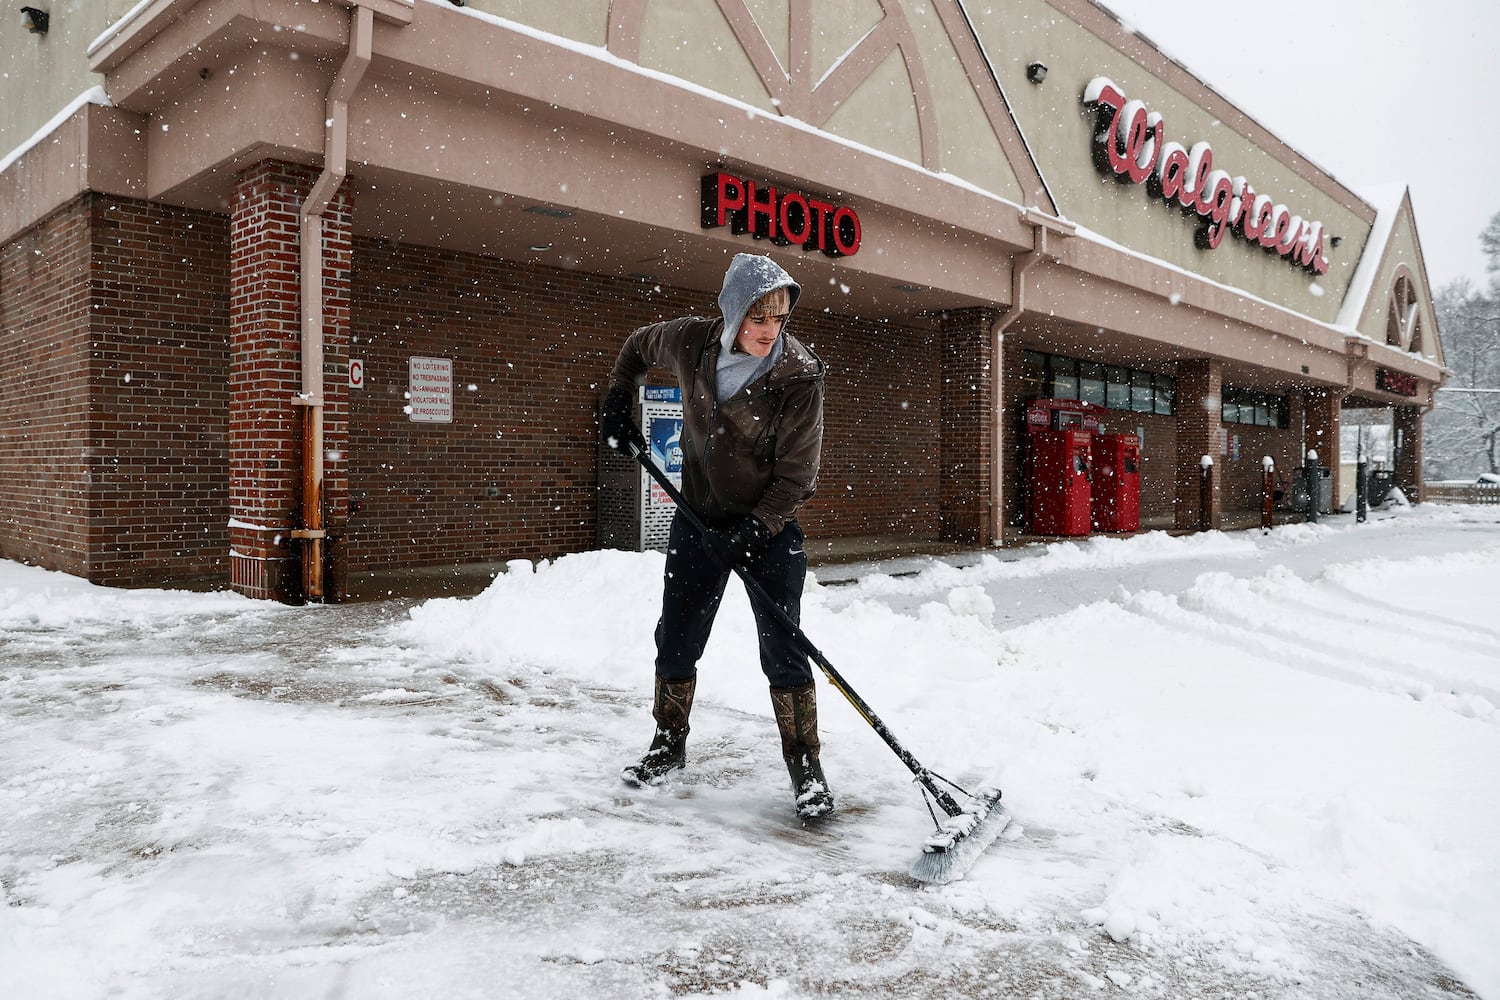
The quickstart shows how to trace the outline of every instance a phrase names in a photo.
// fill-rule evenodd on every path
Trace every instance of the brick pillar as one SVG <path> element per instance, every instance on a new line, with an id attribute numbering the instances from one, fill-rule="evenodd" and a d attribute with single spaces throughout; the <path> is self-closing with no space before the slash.
<path id="1" fill-rule="evenodd" d="M 1328 390 L 1307 390 L 1304 397 L 1305 421 L 1304 460 L 1308 451 L 1317 451 L 1319 465 L 1337 469 L 1339 458 L 1339 442 L 1342 395 Z"/>
<path id="2" fill-rule="evenodd" d="M 301 588 L 291 530 L 300 523 L 301 483 L 301 427 L 303 407 L 295 405 L 301 391 L 300 209 L 318 174 L 317 168 L 264 160 L 237 176 L 230 221 L 230 384 L 229 427 L 231 587 L 247 596 L 284 600 L 297 599 Z M 325 215 L 323 230 L 325 316 L 325 452 L 337 458 L 329 462 L 325 488 L 330 525 L 342 525 L 347 518 L 347 366 L 349 335 L 350 202 L 347 185 Z"/>
<path id="3" fill-rule="evenodd" d="M 1395 449 L 1393 465 L 1394 482 L 1403 492 L 1410 502 L 1419 503 L 1425 501 L 1425 491 L 1422 473 L 1423 463 L 1422 439 L 1423 425 L 1423 409 L 1412 406 L 1393 406 L 1393 429 L 1395 436 Z"/>
<path id="4" fill-rule="evenodd" d="M 1338 429 L 1343 412 L 1344 395 L 1325 388 L 1312 388 L 1301 398 L 1304 409 L 1304 423 L 1302 427 L 1302 465 L 1307 465 L 1307 451 L 1317 451 L 1317 463 L 1329 469 L 1329 496 L 1333 508 L 1338 509 Z"/>
<path id="5" fill-rule="evenodd" d="M 979 308 L 944 313 L 940 325 L 943 352 L 940 410 L 940 449 L 939 530 L 941 540 L 984 545 L 990 537 L 991 456 L 993 451 L 992 394 L 993 371 L 990 332 L 994 312 Z"/>
<path id="6" fill-rule="evenodd" d="M 1203 523 L 1216 528 L 1221 521 L 1223 468 L 1227 437 L 1222 424 L 1222 366 L 1216 359 L 1184 361 L 1179 364 L 1176 385 L 1177 446 L 1176 463 L 1175 527 L 1184 530 L 1196 529 Z M 1212 457 L 1216 467 L 1209 493 L 1209 510 L 1202 512 L 1202 458 L 1205 454 Z"/>

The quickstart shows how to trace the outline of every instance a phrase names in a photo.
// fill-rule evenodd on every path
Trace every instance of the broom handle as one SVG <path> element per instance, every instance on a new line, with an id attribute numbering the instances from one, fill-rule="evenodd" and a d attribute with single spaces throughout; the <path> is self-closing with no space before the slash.
<path id="1" fill-rule="evenodd" d="M 954 816 L 963 811 L 951 795 L 936 784 L 931 772 L 906 749 L 883 722 L 811 641 L 785 610 L 770 597 L 756 580 L 736 561 L 730 566 L 740 578 L 753 599 L 773 616 L 811 659 L 822 669 L 832 686 L 842 694 L 925 788 L 947 815 Z M 701 535 L 707 532 L 708 528 L 687 503 L 681 493 L 644 449 L 632 442 L 630 446 L 637 460 L 672 499 L 680 512 Z"/>

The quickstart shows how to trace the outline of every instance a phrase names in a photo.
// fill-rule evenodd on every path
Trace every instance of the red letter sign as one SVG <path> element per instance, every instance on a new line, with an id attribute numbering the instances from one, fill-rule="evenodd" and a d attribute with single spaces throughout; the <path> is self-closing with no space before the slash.
<path id="1" fill-rule="evenodd" d="M 1200 218 L 1195 244 L 1204 250 L 1218 247 L 1227 231 L 1315 274 L 1324 274 L 1330 269 L 1322 248 L 1322 223 L 1308 223 L 1263 193 L 1258 195 L 1244 177 L 1231 178 L 1227 171 L 1216 169 L 1210 143 L 1199 141 L 1190 150 L 1177 141 L 1167 141 L 1165 125 L 1160 115 L 1149 111 L 1141 100 L 1128 100 L 1122 90 L 1108 78 L 1096 77 L 1086 86 L 1082 103 L 1094 109 L 1093 160 L 1098 170 L 1125 183 L 1145 184 L 1149 194 Z"/>
<path id="2" fill-rule="evenodd" d="M 728 226 L 735 235 L 749 234 L 758 239 L 769 239 L 777 245 L 797 244 L 805 251 L 820 251 L 829 256 L 851 256 L 858 252 L 862 239 L 861 223 L 854 209 L 819 200 L 795 191 L 781 191 L 769 185 L 760 185 L 721 171 L 701 177 L 700 224 L 704 229 Z"/>

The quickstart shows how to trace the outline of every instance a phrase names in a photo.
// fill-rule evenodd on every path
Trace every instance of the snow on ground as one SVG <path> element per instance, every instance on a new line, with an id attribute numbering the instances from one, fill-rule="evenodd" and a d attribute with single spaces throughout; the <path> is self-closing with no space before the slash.
<path id="1" fill-rule="evenodd" d="M 966 784 L 999 783 L 1014 822 L 961 883 L 923 889 L 904 874 L 931 823 L 905 768 L 835 691 L 821 686 L 825 763 L 842 811 L 821 830 L 795 822 L 743 594 L 733 585 L 702 668 L 687 772 L 661 789 L 630 790 L 616 773 L 645 747 L 661 555 L 602 552 L 513 567 L 476 598 L 286 609 L 225 594 L 104 590 L 66 576 L 0 562 L 0 995 L 8 998 L 732 996 L 1306 998 L 1500 996 L 1500 620 L 1500 508 L 1426 506 L 1261 532 L 1102 539 L 955 558 L 820 569 L 803 620 L 811 638 L 922 762 Z"/>

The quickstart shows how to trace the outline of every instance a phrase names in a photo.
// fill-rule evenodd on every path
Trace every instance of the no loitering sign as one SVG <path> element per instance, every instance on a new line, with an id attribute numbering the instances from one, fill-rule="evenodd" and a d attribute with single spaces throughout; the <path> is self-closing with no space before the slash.
<path id="1" fill-rule="evenodd" d="M 452 360 L 445 358 L 411 357 L 409 361 L 408 412 L 411 422 L 451 423 L 453 418 L 453 395 Z"/>

